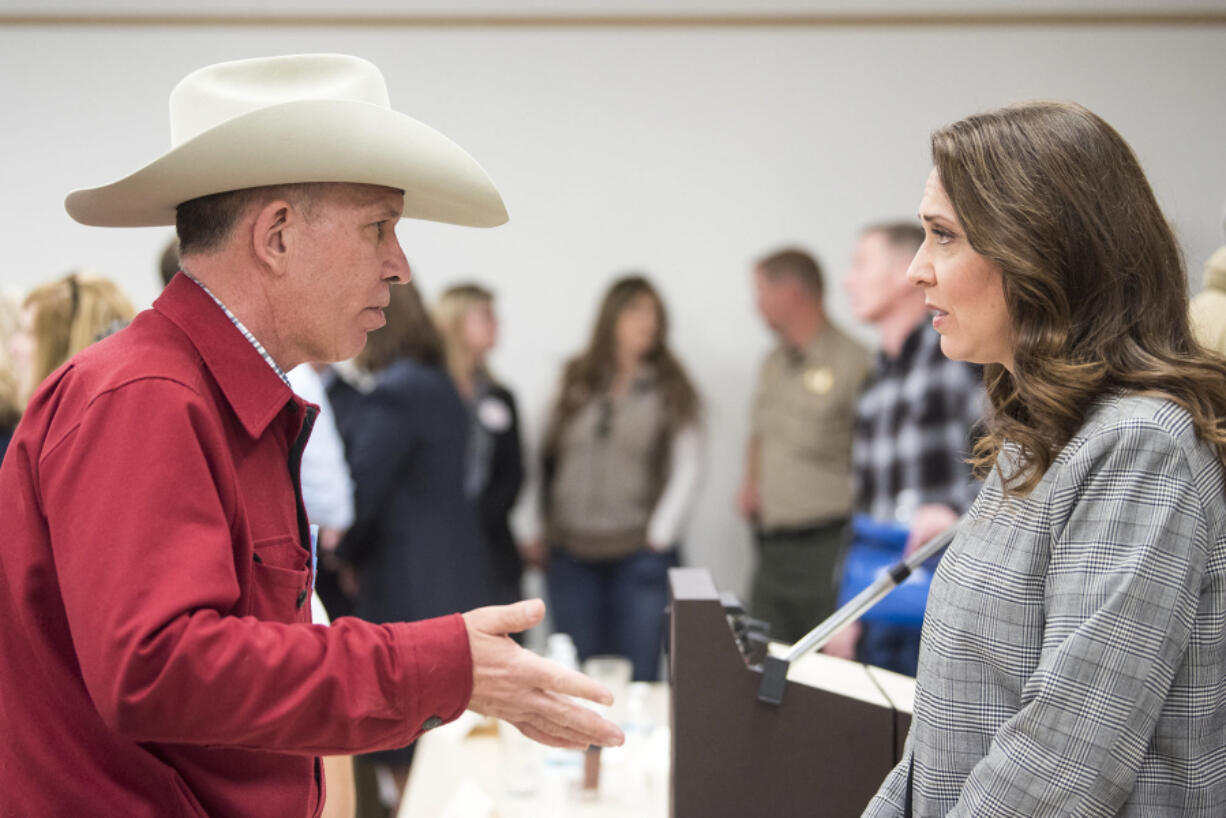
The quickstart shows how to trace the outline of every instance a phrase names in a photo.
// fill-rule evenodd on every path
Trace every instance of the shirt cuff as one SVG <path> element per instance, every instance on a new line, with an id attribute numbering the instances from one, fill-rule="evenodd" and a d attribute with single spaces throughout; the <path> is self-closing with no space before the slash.
<path id="1" fill-rule="evenodd" d="M 410 623 L 392 624 L 402 656 L 410 657 L 409 666 L 403 677 L 408 688 L 405 692 L 405 701 L 409 703 L 406 714 L 415 735 L 459 717 L 467 707 L 472 695 L 473 667 L 467 632 L 462 615 L 457 614 Z"/>

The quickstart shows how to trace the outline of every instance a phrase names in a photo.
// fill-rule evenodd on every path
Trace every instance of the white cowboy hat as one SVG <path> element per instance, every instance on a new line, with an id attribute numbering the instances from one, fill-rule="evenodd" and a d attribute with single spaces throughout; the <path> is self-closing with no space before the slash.
<path id="1" fill-rule="evenodd" d="M 170 94 L 171 150 L 131 175 L 105 186 L 71 192 L 64 203 L 70 217 L 81 223 L 100 226 L 149 226 L 175 224 L 175 207 L 183 202 L 209 194 L 275 184 L 307 182 L 372 183 L 405 191 L 405 217 L 487 228 L 506 222 L 507 214 L 500 195 L 481 166 L 459 146 L 435 130 L 391 108 L 383 76 L 369 61 L 346 55 L 312 54 L 242 60 L 207 66 L 186 76 Z"/>

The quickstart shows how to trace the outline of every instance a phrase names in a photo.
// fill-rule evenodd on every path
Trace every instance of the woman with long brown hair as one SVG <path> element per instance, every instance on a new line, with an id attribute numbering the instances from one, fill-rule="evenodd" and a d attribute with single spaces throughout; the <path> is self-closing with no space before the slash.
<path id="1" fill-rule="evenodd" d="M 988 478 L 935 573 L 924 625 L 914 716 L 904 760 L 888 778 L 865 815 L 1109 816 L 1218 816 L 1226 814 L 1226 493 L 1226 361 L 1201 349 L 1189 330 L 1186 274 L 1176 242 L 1133 152 L 1119 134 L 1098 116 L 1073 103 L 1029 102 L 970 117 L 934 132 L 933 165 L 919 210 L 927 236 L 908 274 L 924 291 L 947 356 L 984 364 L 990 409 L 973 461 Z"/>
<path id="2" fill-rule="evenodd" d="M 566 365 L 544 441 L 546 536 L 550 548 L 548 579 L 555 629 L 571 634 L 581 659 L 597 654 L 621 654 L 633 660 L 635 680 L 654 680 L 658 677 L 663 635 L 663 611 L 667 601 L 667 569 L 677 564 L 678 539 L 695 494 L 700 470 L 699 398 L 686 372 L 668 346 L 668 316 L 659 294 L 645 277 L 634 275 L 615 280 L 603 299 L 587 349 Z"/>

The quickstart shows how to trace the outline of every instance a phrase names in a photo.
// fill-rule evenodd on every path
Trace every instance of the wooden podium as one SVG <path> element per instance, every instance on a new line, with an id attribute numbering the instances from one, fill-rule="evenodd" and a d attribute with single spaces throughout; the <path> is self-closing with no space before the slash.
<path id="1" fill-rule="evenodd" d="M 894 675 L 888 684 L 879 683 L 880 673 L 863 665 L 814 654 L 792 664 L 782 704 L 776 708 L 757 699 L 762 673 L 746 664 L 711 576 L 705 570 L 684 568 L 670 570 L 671 615 L 670 619 L 671 723 L 672 733 L 671 818 L 797 818 L 859 816 L 898 758 L 911 719 L 905 693 L 910 680 Z"/>

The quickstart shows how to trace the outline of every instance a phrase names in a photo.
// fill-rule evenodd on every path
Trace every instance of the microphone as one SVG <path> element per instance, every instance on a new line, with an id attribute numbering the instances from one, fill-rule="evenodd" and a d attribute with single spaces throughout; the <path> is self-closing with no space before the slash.
<path id="1" fill-rule="evenodd" d="M 846 603 L 842 607 L 799 640 L 783 657 L 767 656 L 762 665 L 763 677 L 759 687 L 758 700 L 776 706 L 781 705 L 791 662 L 808 652 L 820 649 L 849 624 L 856 621 L 898 585 L 905 581 L 912 571 L 943 549 L 951 542 L 964 519 L 965 515 L 947 529 L 892 566 L 875 581 Z"/>

